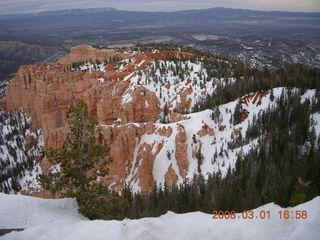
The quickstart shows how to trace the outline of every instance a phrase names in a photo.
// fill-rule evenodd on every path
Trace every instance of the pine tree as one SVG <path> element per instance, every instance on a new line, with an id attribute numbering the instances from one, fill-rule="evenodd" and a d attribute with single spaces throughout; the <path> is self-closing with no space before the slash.
<path id="1" fill-rule="evenodd" d="M 235 125 L 239 123 L 240 123 L 240 119 L 243 111 L 241 102 L 241 98 L 239 98 L 237 102 L 237 105 L 236 105 L 233 117 L 233 124 Z"/>
<path id="2" fill-rule="evenodd" d="M 62 147 L 55 149 L 49 149 L 46 153 L 47 160 L 54 165 L 59 166 L 60 170 L 52 171 L 46 174 L 42 174 L 39 179 L 42 187 L 47 190 L 55 192 L 64 197 L 75 197 L 78 202 L 80 212 L 91 219 L 106 219 L 121 218 L 126 204 L 126 201 L 116 194 L 108 191 L 107 187 L 103 187 L 99 182 L 99 178 L 108 174 L 108 169 L 107 165 L 112 161 L 111 157 L 105 158 L 109 153 L 110 149 L 105 143 L 97 144 L 93 134 L 98 121 L 89 115 L 87 106 L 83 101 L 71 107 L 66 115 L 67 122 L 70 127 L 70 131 L 66 137 Z"/>

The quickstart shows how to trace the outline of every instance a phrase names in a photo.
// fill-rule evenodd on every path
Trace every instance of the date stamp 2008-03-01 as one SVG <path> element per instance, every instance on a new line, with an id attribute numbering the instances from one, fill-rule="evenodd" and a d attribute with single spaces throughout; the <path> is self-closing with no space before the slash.
<path id="1" fill-rule="evenodd" d="M 241 213 L 237 213 L 234 211 L 227 211 L 229 210 L 224 211 L 220 211 L 214 210 L 212 214 L 213 214 L 212 219 L 264 219 L 271 219 L 273 213 L 271 211 L 267 210 L 251 211 L 253 210 L 243 211 Z M 281 219 L 307 219 L 308 217 L 308 212 L 305 210 L 279 210 L 276 215 Z"/>

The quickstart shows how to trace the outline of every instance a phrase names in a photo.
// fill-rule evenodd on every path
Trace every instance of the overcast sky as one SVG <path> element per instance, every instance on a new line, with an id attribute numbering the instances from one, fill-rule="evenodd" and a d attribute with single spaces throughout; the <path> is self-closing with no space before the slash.
<path id="1" fill-rule="evenodd" d="M 82 8 L 113 7 L 120 10 L 160 11 L 171 11 L 191 9 L 200 9 L 214 7 L 220 7 L 239 8 L 259 10 L 272 10 L 293 11 L 316 12 L 320 12 L 320 0 L 175 0 L 171 1 L 167 0 L 113 0 L 109 1 L 105 0 L 0 0 L 0 14 L 24 13 L 56 10 Z"/>

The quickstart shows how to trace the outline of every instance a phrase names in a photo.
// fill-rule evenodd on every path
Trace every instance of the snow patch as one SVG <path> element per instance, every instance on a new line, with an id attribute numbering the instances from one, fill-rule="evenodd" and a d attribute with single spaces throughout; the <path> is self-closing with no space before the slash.
<path id="1" fill-rule="evenodd" d="M 2 237 L 2 239 L 13 240 L 19 239 L 30 240 L 54 240 L 58 239 L 71 240 L 91 240 L 114 239 L 139 240 L 146 239 L 161 240 L 165 239 L 178 240 L 191 240 L 198 239 L 209 240 L 213 239 L 234 240 L 244 240 L 251 239 L 272 240 L 276 239 L 283 240 L 318 239 L 320 232 L 320 196 L 308 202 L 292 208 L 284 209 L 272 203 L 265 205 L 253 210 L 255 215 L 259 215 L 260 211 L 270 211 L 271 218 L 262 220 L 254 219 L 250 220 L 246 219 L 238 219 L 242 215 L 238 213 L 236 219 L 211 219 L 212 215 L 200 212 L 196 212 L 180 214 L 169 212 L 159 217 L 153 218 L 146 218 L 135 220 L 126 219 L 122 221 L 106 221 L 100 220 L 90 221 L 85 219 L 78 214 L 75 200 L 69 199 L 64 199 L 48 200 L 16 195 L 10 195 L 0 194 L 0 209 L 1 213 L 0 226 L 3 228 L 13 228 L 22 227 L 27 229 L 21 232 L 12 232 Z M 303 210 L 307 211 L 308 215 L 307 219 L 280 219 L 279 214 L 279 210 L 289 210 L 289 212 L 297 210 Z"/>

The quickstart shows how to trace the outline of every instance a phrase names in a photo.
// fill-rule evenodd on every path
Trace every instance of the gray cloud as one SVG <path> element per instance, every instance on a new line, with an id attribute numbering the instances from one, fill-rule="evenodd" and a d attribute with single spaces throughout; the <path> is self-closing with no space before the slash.
<path id="1" fill-rule="evenodd" d="M 56 1 L 48 0 L 0 0 L 0 14 L 24 13 L 31 12 L 77 8 L 113 7 L 122 10 L 159 11 L 171 11 L 191 9 L 197 9 L 214 7 L 218 7 L 241 8 L 259 10 L 272 10 L 295 11 L 320 12 L 320 0 L 241 0 L 243 1 L 235 0 L 175 0 L 171 1 L 167 0 L 113 0 L 109 1 L 105 0 L 54 0 Z"/>

